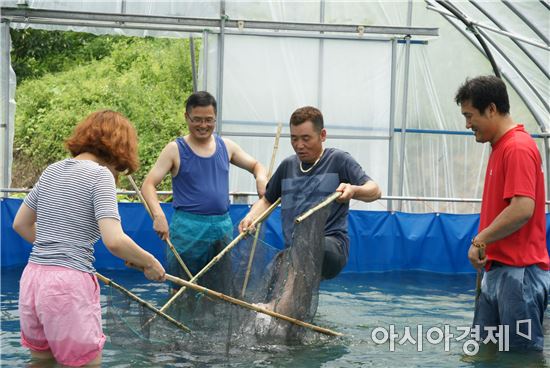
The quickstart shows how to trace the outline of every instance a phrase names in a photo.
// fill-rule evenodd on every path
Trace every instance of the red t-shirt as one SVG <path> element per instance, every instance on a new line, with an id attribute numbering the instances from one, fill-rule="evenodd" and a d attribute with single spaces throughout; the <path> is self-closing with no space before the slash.
<path id="1" fill-rule="evenodd" d="M 492 151 L 488 162 L 484 186 L 480 219 L 479 231 L 489 226 L 496 217 L 510 204 L 510 200 L 515 196 L 525 196 L 531 198 L 535 201 L 535 208 L 532 216 L 528 222 L 517 231 L 502 239 L 490 244 L 487 248 L 486 253 L 488 260 L 486 268 L 490 269 L 491 261 L 497 261 L 507 265 L 522 267 L 535 264 L 544 270 L 550 270 L 550 264 L 546 242 L 545 191 L 541 157 L 535 142 L 525 130 L 522 124 L 506 132 L 492 147 Z"/>

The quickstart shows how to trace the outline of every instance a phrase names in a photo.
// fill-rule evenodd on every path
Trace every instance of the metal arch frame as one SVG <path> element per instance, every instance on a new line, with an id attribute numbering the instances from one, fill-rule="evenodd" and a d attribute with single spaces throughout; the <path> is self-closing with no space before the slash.
<path id="1" fill-rule="evenodd" d="M 193 35 L 190 35 L 189 40 L 190 55 L 191 61 L 192 74 L 193 92 L 197 92 L 198 90 L 197 79 L 196 62 L 195 58 L 196 58 L 195 52 L 195 48 Z"/>
<path id="2" fill-rule="evenodd" d="M 209 34 L 207 30 L 203 30 L 202 35 L 203 48 L 202 49 L 203 58 L 202 63 L 203 68 L 202 73 L 202 89 L 206 91 L 208 89 L 207 86 L 208 64 L 208 34 Z"/>
<path id="3" fill-rule="evenodd" d="M 0 23 L 0 27 L 2 28 L 0 44 L 5 46 L 0 51 L 0 72 L 1 74 L 0 81 L 5 82 L 0 86 L 1 90 L 2 101 L 0 101 L 2 105 L 2 113 L 0 125 L 0 129 L 4 129 L 4 151 L 2 154 L 4 158 L 3 169 L 3 183 L 1 183 L 3 187 L 8 187 L 8 179 L 10 176 L 9 158 L 12 151 L 10 143 L 10 138 L 11 134 L 9 120 L 10 122 L 10 67 L 11 63 L 10 50 L 10 44 L 9 21 L 2 20 Z M 1 198 L 7 194 L 1 194 Z"/>
<path id="4" fill-rule="evenodd" d="M 479 29 L 479 33 L 484 36 L 487 40 L 498 52 L 500 56 L 508 62 L 508 63 L 516 72 L 532 91 L 539 99 L 542 104 L 550 111 L 550 106 L 543 97 L 538 90 L 532 83 L 519 69 L 516 65 L 496 43 L 492 39 L 483 29 Z M 428 8 L 439 13 L 444 16 L 446 20 L 452 23 L 449 19 L 450 17 L 457 18 L 450 13 L 443 10 L 439 9 L 429 6 Z M 541 128 L 542 131 L 545 131 L 545 127 L 540 124 L 541 117 L 539 116 L 530 108 L 531 113 L 536 117 L 537 123 Z M 453 24 L 463 35 L 467 34 Z M 474 44 L 480 52 L 484 51 L 474 43 Z M 528 99 L 523 101 L 529 106 Z M 479 27 L 482 28 L 487 28 L 485 27 Z"/>
<path id="5" fill-rule="evenodd" d="M 225 13 L 225 0 L 220 0 L 220 12 L 219 27 L 220 31 L 218 35 L 218 41 L 217 45 L 218 49 L 217 68 L 216 94 L 217 108 L 216 114 L 217 118 L 216 123 L 216 129 L 219 135 L 222 130 L 223 116 L 223 89 L 224 67 L 224 58 L 225 36 L 225 29 L 228 18 Z"/>
<path id="6" fill-rule="evenodd" d="M 526 49 L 524 45 L 518 42 L 515 38 L 511 38 L 512 42 L 514 42 L 519 49 L 523 51 L 526 56 L 533 62 L 546 77 L 550 79 L 550 75 L 544 66 L 542 66 L 538 60 L 534 57 L 530 51 Z M 508 31 L 506 27 L 502 23 L 497 20 L 484 8 L 474 0 L 470 0 L 470 3 L 473 5 L 490 20 L 504 31 Z"/>
<path id="7" fill-rule="evenodd" d="M 101 26 L 115 28 L 131 28 L 142 29 L 146 25 L 152 25 L 146 29 L 157 30 L 167 30 L 187 32 L 189 28 L 193 32 L 200 32 L 205 28 L 220 29 L 220 19 L 164 16 L 121 14 L 89 12 L 82 12 L 6 7 L 1 7 L 2 17 L 13 22 L 34 23 L 39 20 L 72 21 L 79 21 L 81 25 L 86 22 L 89 27 Z M 262 30 L 297 31 L 316 33 L 320 32 L 337 33 L 350 33 L 355 35 L 358 31 L 358 27 L 362 27 L 362 34 L 380 34 L 400 36 L 405 35 L 410 35 L 432 37 L 438 36 L 438 29 L 433 27 L 414 27 L 380 26 L 334 24 L 310 23 L 300 23 L 265 21 L 233 20 L 226 19 L 224 27 L 228 29 L 238 30 L 242 28 L 242 23 L 248 29 Z"/>
<path id="8" fill-rule="evenodd" d="M 521 98 L 535 119 L 535 120 L 541 129 L 542 132 L 546 132 L 546 129 L 543 123 L 543 119 L 536 111 L 530 102 L 530 101 L 521 90 L 522 89 L 517 88 L 517 84 L 514 82 L 513 78 L 509 78 L 504 72 L 504 77 L 512 86 Z M 457 26 L 457 24 L 451 20 L 451 16 L 443 13 L 440 13 L 449 23 L 463 35 L 465 36 L 467 40 L 471 42 L 474 47 L 483 54 L 483 49 L 476 43 L 475 43 L 467 32 L 461 28 Z M 498 52 L 501 53 L 503 52 L 497 48 Z M 427 0 L 425 1 L 429 2 L 432 0 Z"/>
<path id="9" fill-rule="evenodd" d="M 121 1 L 121 14 L 90 12 L 82 12 L 9 7 L 0 8 L 1 19 L 15 23 L 30 23 L 52 25 L 131 29 L 196 33 L 202 33 L 204 39 L 203 62 L 203 88 L 207 90 L 208 58 L 208 33 L 218 34 L 218 45 L 216 93 L 218 104 L 218 132 L 222 132 L 223 114 L 223 79 L 225 34 L 263 35 L 261 31 L 270 30 L 280 30 L 278 36 L 289 37 L 315 38 L 321 41 L 320 53 L 322 51 L 322 39 L 343 39 L 370 40 L 365 35 L 386 35 L 385 40 L 389 40 L 388 35 L 397 36 L 410 35 L 430 37 L 438 36 L 438 28 L 414 27 L 401 27 L 333 24 L 325 24 L 323 18 L 325 1 L 321 0 L 321 16 L 320 23 L 299 23 L 266 21 L 230 20 L 225 13 L 225 0 L 220 0 L 220 19 L 164 16 L 136 15 L 126 13 L 126 0 Z M 6 110 L 6 149 L 10 148 L 8 126 L 9 106 Z M 6 167 L 4 178 L 3 186 L 7 187 L 9 171 Z M 196 72 L 193 66 L 194 88 L 196 90 Z M 322 60 L 318 71 L 322 73 Z M 246 27 L 246 32 L 242 30 L 243 22 Z M 321 74 L 318 81 L 322 87 Z M 6 86 L 2 88 L 9 88 L 9 78 Z"/>
<path id="10" fill-rule="evenodd" d="M 525 95 L 517 86 L 512 77 L 510 79 L 505 72 L 503 72 L 504 78 L 509 82 L 525 104 L 535 119 L 540 128 L 543 133 L 543 139 L 545 151 L 546 167 L 546 173 L 545 177 L 546 181 L 546 192 L 550 194 L 550 180 L 547 176 L 550 172 L 550 145 L 548 133 L 542 119 L 530 103 L 529 99 Z M 443 13 L 439 13 L 468 40 L 469 40 L 475 48 L 483 54 L 483 49 L 473 41 L 466 31 L 457 26 L 457 24 L 451 20 L 451 16 Z M 514 68 L 515 64 L 509 64 Z M 519 76 L 523 76 L 521 72 Z M 425 0 L 428 2 L 431 0 Z M 550 211 L 550 205 L 548 209 Z M 500 53 L 501 51 L 497 48 Z"/>
<path id="11" fill-rule="evenodd" d="M 550 50 L 550 46 L 544 45 L 531 39 L 524 37 L 512 32 L 500 30 L 500 29 L 481 23 L 483 22 L 474 21 L 470 19 L 469 22 L 474 25 L 475 25 L 479 28 L 482 28 L 505 36 L 531 45 L 545 50 Z M 427 5 L 427 9 L 432 10 L 437 12 L 454 16 L 449 11 L 443 10 L 431 5 Z M 531 26 L 533 25 L 530 23 L 528 24 Z"/>
<path id="12" fill-rule="evenodd" d="M 526 24 L 530 27 L 532 31 L 540 37 L 546 44 L 550 44 L 550 41 L 546 35 L 538 30 L 530 20 L 514 5 L 508 0 L 502 0 L 502 3 L 505 5 L 517 16 Z"/>
<path id="13" fill-rule="evenodd" d="M 393 175 L 394 157 L 395 117 L 396 84 L 397 62 L 397 40 L 392 40 L 391 58 L 390 103 L 390 120 L 388 150 L 388 175 L 387 182 L 389 195 L 393 195 Z M 387 207 L 389 211 L 393 211 L 393 202 L 389 199 L 387 202 Z"/>
<path id="14" fill-rule="evenodd" d="M 219 102 L 221 106 L 223 93 L 223 41 L 227 28 L 233 34 L 240 34 L 234 28 L 240 28 L 236 21 L 231 21 L 222 15 L 219 19 L 208 19 L 172 17 L 136 16 L 126 14 L 120 15 L 81 12 L 78 14 L 93 14 L 99 17 L 90 23 L 85 23 L 89 18 L 81 18 L 79 22 L 75 22 L 74 12 L 63 12 L 72 15 L 64 24 L 68 25 L 69 23 L 94 27 L 141 29 L 147 29 L 164 31 L 201 32 L 205 35 L 209 33 L 203 28 L 195 28 L 205 22 L 212 21 L 210 26 L 216 29 L 213 33 L 219 33 L 218 56 L 218 88 Z M 302 35 L 294 33 L 294 37 L 303 37 L 309 32 L 330 32 L 357 33 L 357 27 L 346 25 L 332 25 L 301 23 L 267 22 L 246 21 L 247 28 L 258 29 L 281 29 L 294 32 L 301 31 Z M 383 34 L 403 34 L 403 31 L 413 30 L 410 34 L 425 36 L 437 36 L 437 29 L 431 29 L 404 27 L 364 27 L 364 33 Z M 168 27 L 156 26 L 146 26 L 142 24 L 156 24 L 150 18 L 157 19 L 161 18 L 168 21 L 162 24 L 168 24 Z M 15 9 L 27 14 L 22 21 L 27 22 L 29 16 L 28 11 L 36 15 L 34 9 Z M 307 37 L 323 39 L 320 34 L 309 33 Z M 106 20 L 100 16 L 113 17 L 123 17 L 116 20 Z M 48 24 L 47 20 L 36 20 L 30 22 Z M 345 38 L 351 38 L 348 36 L 329 36 L 334 39 Z M 7 16 L 5 9 L 13 9 L 15 8 L 2 8 L 3 13 L 2 18 Z M 206 87 L 206 67 L 204 71 L 203 82 Z M 130 24 L 137 20 L 141 21 L 142 25 Z M 46 13 L 59 13 L 63 11 L 46 11 Z M 124 11 L 125 0 L 122 0 L 122 11 Z M 428 33 L 419 32 L 413 31 L 421 29 Z M 58 22 L 49 22 L 49 24 L 63 24 Z M 410 48 L 410 41 L 407 41 L 407 48 Z M 102 21 L 105 23 L 97 23 Z M 288 34 L 284 36 L 292 36 Z"/>
<path id="15" fill-rule="evenodd" d="M 505 59 L 512 68 L 516 71 L 523 81 L 527 84 L 534 94 L 538 97 L 540 101 L 549 112 L 550 110 L 550 106 L 549 104 L 540 93 L 538 90 L 532 83 L 519 69 L 516 65 L 507 55 L 489 36 L 485 31 L 479 30 L 480 32 L 487 40 L 498 52 L 501 57 Z M 545 132 L 545 126 L 539 124 L 543 132 Z"/>
<path id="16" fill-rule="evenodd" d="M 321 111 L 323 110 L 322 106 L 323 96 L 323 91 L 324 81 L 323 77 L 324 69 L 324 39 L 319 39 L 318 56 L 318 78 L 317 106 Z M 325 18 L 325 0 L 320 0 L 319 7 L 320 16 L 319 17 L 319 22 L 324 24 Z"/>
<path id="17" fill-rule="evenodd" d="M 467 19 L 465 15 L 452 4 L 448 1 L 439 0 L 435 0 L 439 5 L 443 7 L 450 12 L 469 28 L 473 34 L 476 38 L 483 49 L 486 56 L 490 62 L 492 66 L 495 76 L 501 78 L 500 72 L 492 55 L 489 49 L 485 43 L 483 39 L 479 34 L 476 26 Z"/>
<path id="18" fill-rule="evenodd" d="M 401 136 L 400 145 L 399 180 L 398 195 L 402 197 L 404 189 L 405 163 L 406 139 L 407 133 L 406 129 L 407 127 L 408 97 L 409 87 L 410 59 L 410 37 L 406 37 L 404 68 L 405 67 L 403 84 L 402 109 Z M 413 7 L 412 0 L 408 0 L 407 17 L 407 25 L 412 24 L 412 13 Z M 398 211 L 402 210 L 403 201 L 398 201 Z M 394 193 L 388 192 L 391 196 Z"/>

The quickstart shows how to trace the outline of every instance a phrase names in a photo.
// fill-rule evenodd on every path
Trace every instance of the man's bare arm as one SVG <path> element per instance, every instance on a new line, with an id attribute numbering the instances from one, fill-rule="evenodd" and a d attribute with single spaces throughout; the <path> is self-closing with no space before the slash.
<path id="1" fill-rule="evenodd" d="M 151 211 L 153 218 L 153 227 L 161 239 L 166 240 L 169 236 L 169 229 L 166 217 L 160 205 L 158 197 L 155 189 L 169 172 L 173 173 L 173 170 L 179 161 L 178 158 L 178 148 L 176 142 L 170 142 L 161 152 L 155 164 L 146 177 L 142 185 L 142 193 Z"/>
<path id="2" fill-rule="evenodd" d="M 267 172 L 265 168 L 261 163 L 246 152 L 238 145 L 234 142 L 228 139 L 224 139 L 230 156 L 231 163 L 239 167 L 248 171 L 253 174 L 256 180 L 256 186 L 259 197 L 261 197 L 265 194 L 265 190 L 267 183 Z"/>
<path id="3" fill-rule="evenodd" d="M 342 194 L 338 200 L 338 202 L 346 202 L 352 199 L 354 199 L 366 202 L 371 202 L 376 200 L 381 197 L 381 192 L 379 186 L 374 181 L 370 180 L 364 184 L 360 186 L 354 185 L 347 183 L 341 183 L 336 190 L 342 192 Z"/>

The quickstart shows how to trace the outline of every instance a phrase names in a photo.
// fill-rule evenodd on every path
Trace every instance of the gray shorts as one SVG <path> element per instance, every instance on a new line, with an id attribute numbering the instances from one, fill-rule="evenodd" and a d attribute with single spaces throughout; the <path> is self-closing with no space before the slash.
<path id="1" fill-rule="evenodd" d="M 527 267 L 513 267 L 495 263 L 490 270 L 483 275 L 481 293 L 476 306 L 473 323 L 474 327 L 479 326 L 480 335 L 483 340 L 487 338 L 489 330 L 500 325 L 509 327 L 509 348 L 514 351 L 529 350 L 535 350 L 542 351 L 544 344 L 544 333 L 542 325 L 545 311 L 547 307 L 550 288 L 550 272 L 541 269 L 535 265 Z"/>
<path id="2" fill-rule="evenodd" d="M 345 266 L 347 262 L 347 253 L 344 248 L 344 244 L 335 237 L 331 236 L 327 236 L 325 239 L 325 249 L 322 270 L 322 279 L 331 279 L 337 276 L 342 270 Z"/>

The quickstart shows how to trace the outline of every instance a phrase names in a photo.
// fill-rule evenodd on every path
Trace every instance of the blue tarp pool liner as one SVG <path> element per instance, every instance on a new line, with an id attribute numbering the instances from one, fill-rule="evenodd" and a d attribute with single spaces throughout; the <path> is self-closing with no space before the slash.
<path id="1" fill-rule="evenodd" d="M 442 273 L 470 273 L 474 272 L 467 258 L 467 252 L 471 239 L 477 232 L 479 221 L 479 214 L 457 214 L 435 213 L 418 214 L 381 211 L 352 211 L 349 216 L 350 254 L 344 273 L 355 273 L 378 272 L 397 270 L 419 270 Z M 1 267 L 20 266 L 25 265 L 32 247 L 12 230 L 13 219 L 23 200 L 9 198 L 0 200 L 0 214 L 1 232 L 0 237 Z M 118 203 L 124 231 L 140 245 L 164 262 L 167 247 L 157 236 L 152 227 L 152 221 L 141 203 Z M 280 212 L 277 208 L 268 219 L 264 226 L 266 232 L 264 241 L 277 248 L 283 248 Z M 111 255 L 100 240 L 96 246 L 94 266 L 98 269 L 125 269 L 123 261 Z M 230 214 L 235 225 L 245 216 L 249 209 L 249 205 L 231 205 Z M 162 204 L 163 208 L 169 220 L 173 211 L 170 204 Z M 547 235 L 549 221 L 547 213 Z"/>

